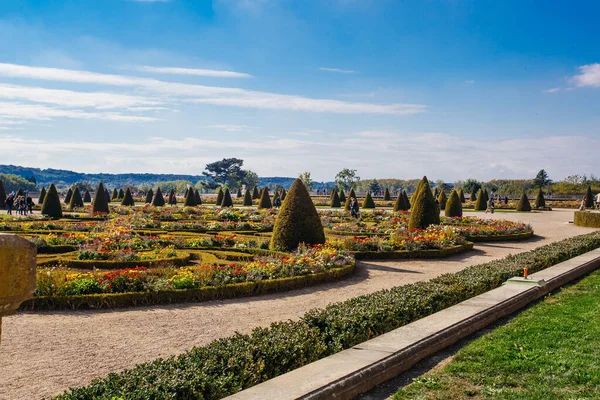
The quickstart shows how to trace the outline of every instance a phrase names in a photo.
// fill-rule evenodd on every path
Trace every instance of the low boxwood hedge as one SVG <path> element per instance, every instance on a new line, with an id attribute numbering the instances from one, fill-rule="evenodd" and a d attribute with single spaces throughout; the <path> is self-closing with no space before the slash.
<path id="1" fill-rule="evenodd" d="M 475 235 L 471 236 L 471 235 L 466 236 L 467 240 L 474 242 L 483 242 L 506 241 L 517 241 L 524 240 L 528 239 L 532 237 L 534 233 L 533 231 L 522 232 L 522 233 L 503 235 Z"/>
<path id="2" fill-rule="evenodd" d="M 600 213 L 598 212 L 580 211 L 576 211 L 574 217 L 574 225 L 585 227 L 600 228 Z"/>
<path id="3" fill-rule="evenodd" d="M 111 373 L 107 377 L 94 380 L 89 386 L 71 389 L 56 398 L 61 400 L 106 399 L 122 397 L 129 399 L 219 399 L 322 358 L 419 319 L 499 286 L 512 276 L 521 275 L 525 266 L 532 273 L 600 247 L 600 231 L 571 238 L 526 252 L 470 267 L 456 273 L 442 275 L 430 281 L 401 286 L 358 297 L 310 311 L 298 320 L 274 323 L 269 327 L 256 329 L 250 334 L 239 334 L 218 340 L 180 355 L 145 363 L 119 373 Z"/>
<path id="4" fill-rule="evenodd" d="M 186 265 L 190 259 L 190 253 L 178 251 L 176 257 L 147 260 L 124 261 L 118 260 L 76 260 L 76 253 L 66 253 L 63 255 L 36 262 L 38 267 L 51 267 L 60 264 L 64 267 L 76 269 L 103 269 L 112 270 L 128 268 L 134 268 L 140 266 L 150 268 L 168 263 L 178 266 Z"/>
<path id="5" fill-rule="evenodd" d="M 213 286 L 181 290 L 169 290 L 154 292 L 115 293 L 87 295 L 65 296 L 47 296 L 37 297 L 21 304 L 20 309 L 34 311 L 65 309 L 102 309 L 119 308 L 135 306 L 207 301 L 252 296 L 301 288 L 340 279 L 353 274 L 354 264 L 338 268 L 334 268 L 324 272 L 302 276 L 232 284 L 221 286 Z"/>
<path id="6" fill-rule="evenodd" d="M 448 257 L 455 254 L 459 254 L 468 251 L 472 249 L 474 244 L 471 242 L 467 242 L 467 243 L 450 247 L 443 249 L 435 249 L 412 251 L 405 250 L 384 252 L 369 251 L 359 252 L 354 252 L 355 259 L 360 260 L 385 260 L 400 259 L 423 258 L 441 258 Z"/>

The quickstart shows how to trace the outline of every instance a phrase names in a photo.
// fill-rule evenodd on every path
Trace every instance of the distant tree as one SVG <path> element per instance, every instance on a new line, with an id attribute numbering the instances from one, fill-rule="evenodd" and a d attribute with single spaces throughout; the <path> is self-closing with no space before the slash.
<path id="1" fill-rule="evenodd" d="M 552 181 L 549 177 L 547 173 L 544 169 L 543 169 L 539 171 L 534 179 L 534 186 L 541 188 L 548 185 L 552 183 Z"/>
<path id="2" fill-rule="evenodd" d="M 34 184 L 35 185 L 37 184 L 37 180 L 35 176 L 33 175 L 29 175 L 31 176 L 27 176 L 25 179 L 30 182 Z"/>
<path id="3" fill-rule="evenodd" d="M 259 182 L 259 178 L 257 174 L 252 171 L 246 170 L 244 171 L 245 175 L 244 177 L 241 181 L 242 184 L 246 185 L 246 187 L 251 187 L 258 186 Z"/>
<path id="4" fill-rule="evenodd" d="M 206 176 L 210 178 L 217 185 L 226 185 L 229 187 L 237 187 L 244 183 L 249 184 L 244 181 L 248 178 L 252 181 L 253 177 L 248 177 L 249 172 L 242 169 L 243 163 L 243 159 L 233 158 L 224 158 L 222 160 L 207 164 L 203 173 Z"/>
<path id="5" fill-rule="evenodd" d="M 357 170 L 353 169 L 344 168 L 344 169 L 336 174 L 335 178 L 335 182 L 338 187 L 347 191 L 355 187 L 356 183 L 360 182 L 360 178 L 357 174 Z"/>
<path id="6" fill-rule="evenodd" d="M 376 179 L 372 179 L 374 180 L 369 184 L 369 191 L 376 195 L 381 191 L 381 187 L 379 183 L 378 183 Z"/>
<path id="7" fill-rule="evenodd" d="M 480 190 L 482 186 L 481 183 L 476 180 L 472 179 L 467 179 L 469 180 L 465 181 L 462 187 L 462 190 L 467 193 L 473 194 L 477 194 L 479 190 Z"/>
<path id="8" fill-rule="evenodd" d="M 2 209 L 6 207 L 6 193 L 3 181 L 1 179 L 0 181 L 0 208 L 2 208 Z"/>
<path id="9" fill-rule="evenodd" d="M 309 172 L 304 172 L 299 175 L 299 179 L 301 179 L 305 187 L 309 192 L 312 191 L 313 185 L 314 183 L 312 179 L 311 178 L 311 173 Z"/>

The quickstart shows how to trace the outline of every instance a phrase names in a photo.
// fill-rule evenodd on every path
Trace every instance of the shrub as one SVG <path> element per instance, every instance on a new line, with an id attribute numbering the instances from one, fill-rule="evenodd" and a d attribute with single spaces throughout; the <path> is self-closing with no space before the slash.
<path id="1" fill-rule="evenodd" d="M 86 190 L 84 194 L 83 199 L 84 203 L 91 203 L 91 196 L 89 190 Z"/>
<path id="2" fill-rule="evenodd" d="M 107 203 L 110 203 L 111 202 L 111 198 L 110 193 L 108 189 L 105 189 L 105 201 L 106 199 Z"/>
<path id="3" fill-rule="evenodd" d="M 373 209 L 375 208 L 375 204 L 371 195 L 368 191 L 363 201 L 362 208 L 367 209 Z"/>
<path id="4" fill-rule="evenodd" d="M 432 193 L 426 176 L 425 175 L 419 184 L 412 207 L 408 226 L 410 228 L 425 229 L 430 225 L 436 225 L 440 223 L 440 211 L 436 203 Z"/>
<path id="5" fill-rule="evenodd" d="M 390 201 L 391 199 L 390 194 L 388 188 L 385 188 L 383 199 L 385 201 Z"/>
<path id="6" fill-rule="evenodd" d="M 165 205 L 165 201 L 161 191 L 160 187 L 158 187 L 154 196 L 152 200 L 152 206 L 161 207 Z"/>
<path id="7" fill-rule="evenodd" d="M 154 195 L 152 188 L 151 190 L 150 188 L 146 194 L 145 203 L 148 204 L 152 203 L 152 199 Z"/>
<path id="8" fill-rule="evenodd" d="M 241 189 L 242 188 L 238 188 L 237 191 L 236 197 L 238 198 L 242 198 L 243 196 Z"/>
<path id="9" fill-rule="evenodd" d="M 61 204 L 59 196 L 55 186 L 52 183 L 44 199 L 41 210 L 41 214 L 47 216 L 51 218 L 59 218 L 63 217 Z"/>
<path id="10" fill-rule="evenodd" d="M 439 203 L 440 210 L 445 210 L 446 204 L 448 199 L 444 191 L 441 191 L 437 199 Z"/>
<path id="11" fill-rule="evenodd" d="M 460 199 L 461 203 L 465 203 L 466 201 L 462 188 L 458 190 L 458 195 Z"/>
<path id="12" fill-rule="evenodd" d="M 463 212 L 462 211 L 462 203 L 459 196 L 455 189 L 451 193 L 449 198 L 445 206 L 445 217 L 462 217 Z"/>
<path id="13" fill-rule="evenodd" d="M 246 189 L 245 195 L 244 196 L 243 205 L 246 206 L 251 206 L 253 205 L 252 196 L 249 189 Z"/>
<path id="14" fill-rule="evenodd" d="M 258 206 L 259 209 L 267 209 L 272 208 L 272 204 L 268 189 L 267 187 L 262 188 L 262 192 L 260 200 Z"/>
<path id="15" fill-rule="evenodd" d="M 285 188 L 282 188 L 280 198 L 282 202 L 284 201 L 287 193 L 286 192 Z M 340 200 L 341 202 L 341 197 Z"/>
<path id="16" fill-rule="evenodd" d="M 341 202 L 338 194 L 337 191 L 334 191 L 332 197 L 330 204 L 331 207 L 334 208 L 340 208 L 341 206 Z"/>
<path id="17" fill-rule="evenodd" d="M 588 186 L 586 193 L 586 200 L 585 207 L 588 208 L 593 208 L 594 206 L 594 200 L 591 188 L 591 186 Z"/>
<path id="18" fill-rule="evenodd" d="M 341 203 L 345 203 L 346 201 L 346 197 L 343 189 L 340 189 L 339 195 L 339 199 Z"/>
<path id="19" fill-rule="evenodd" d="M 216 201 L 216 205 L 218 206 L 222 204 L 223 200 L 224 193 L 222 188 L 221 187 L 218 189 Z"/>
<path id="20" fill-rule="evenodd" d="M 124 196 L 121 203 L 122 206 L 134 206 L 135 204 L 129 187 L 128 187 L 125 192 Z"/>
<path id="21" fill-rule="evenodd" d="M 6 192 L 4 184 L 2 180 L 0 180 L 0 208 L 5 208 L 6 206 Z"/>
<path id="22" fill-rule="evenodd" d="M 81 207 L 85 206 L 80 192 L 78 187 L 76 185 L 75 188 L 71 196 L 71 198 L 69 204 L 69 209 L 72 210 L 75 208 Z"/>
<path id="23" fill-rule="evenodd" d="M 346 200 L 344 209 L 347 211 L 351 210 L 350 209 L 350 202 L 351 198 L 355 198 L 356 200 L 356 195 L 353 189 L 351 189 L 348 196 Z"/>
<path id="24" fill-rule="evenodd" d="M 202 204 L 201 196 L 200 195 L 198 190 L 197 188 L 194 192 L 194 194 L 197 207 L 198 206 Z"/>
<path id="25" fill-rule="evenodd" d="M 470 200 L 472 201 L 476 201 L 477 199 L 477 194 L 474 190 L 470 195 Z"/>
<path id="26" fill-rule="evenodd" d="M 184 202 L 184 206 L 189 207 L 193 207 L 197 205 L 197 204 L 194 191 L 193 189 L 188 189 L 185 198 Z"/>
<path id="27" fill-rule="evenodd" d="M 70 204 L 70 202 L 73 192 L 72 188 L 69 188 L 66 195 L 65 200 L 65 204 Z"/>
<path id="28" fill-rule="evenodd" d="M 258 188 L 255 186 L 253 190 L 252 197 L 253 201 L 255 199 L 260 199 L 260 195 L 258 191 Z"/>
<path id="29" fill-rule="evenodd" d="M 538 192 L 537 196 L 535 200 L 535 208 L 544 208 L 546 205 L 545 200 L 542 189 L 540 188 Z"/>
<path id="30" fill-rule="evenodd" d="M 403 211 L 408 210 L 403 192 L 400 192 L 394 203 L 393 210 L 393 211 L 397 212 L 398 211 Z"/>
<path id="31" fill-rule="evenodd" d="M 411 204 L 406 191 L 404 189 L 402 193 L 403 194 L 405 207 L 406 207 L 406 210 L 409 210 L 411 208 Z"/>
<path id="32" fill-rule="evenodd" d="M 480 189 L 474 206 L 474 210 L 478 211 L 482 211 L 487 209 L 487 202 L 485 198 L 485 194 L 484 189 Z"/>
<path id="33" fill-rule="evenodd" d="M 335 187 L 331 190 L 330 197 L 330 203 L 332 199 L 333 201 L 333 197 L 336 192 L 337 194 L 337 188 Z"/>
<path id="34" fill-rule="evenodd" d="M 307 190 L 302 181 L 298 178 L 294 182 L 290 188 L 275 221 L 270 247 L 273 250 L 290 251 L 298 247 L 299 243 L 303 243 L 311 245 L 316 244 L 321 244 L 325 242 L 325 236 L 321 220 Z"/>
<path id="35" fill-rule="evenodd" d="M 109 213 L 108 197 L 106 195 L 106 191 L 102 182 L 100 182 L 96 191 L 95 196 L 92 203 L 92 213 Z"/>
<path id="36" fill-rule="evenodd" d="M 525 192 L 522 195 L 520 200 L 517 205 L 516 210 L 519 211 L 523 212 L 527 212 L 531 211 L 531 206 L 528 198 Z"/>
<path id="37" fill-rule="evenodd" d="M 168 199 L 168 203 L 171 205 L 176 205 L 177 203 L 177 201 L 175 191 L 174 189 L 171 189 L 169 193 Z"/>
<path id="38" fill-rule="evenodd" d="M 439 195 L 439 190 L 436 186 L 433 193 L 435 199 L 437 199 Z"/>
<path id="39" fill-rule="evenodd" d="M 120 188 L 118 192 L 118 199 L 121 200 L 125 197 L 125 194 L 122 188 Z"/>
<path id="40" fill-rule="evenodd" d="M 46 190 L 45 187 L 42 187 L 39 197 L 38 202 L 38 204 L 42 205 L 45 198 L 46 194 Z"/>
<path id="41" fill-rule="evenodd" d="M 574 216 L 574 224 L 578 226 L 597 228 L 600 228 L 600 213 L 591 212 L 587 211 L 575 211 Z"/>
<path id="42" fill-rule="evenodd" d="M 228 188 L 225 189 L 225 190 L 221 204 L 221 207 L 233 207 L 233 203 L 232 198 L 230 192 Z"/>
<path id="43" fill-rule="evenodd" d="M 118 199 L 118 196 L 119 194 L 116 188 L 114 189 L 113 190 L 112 195 L 112 199 L 113 201 Z"/>

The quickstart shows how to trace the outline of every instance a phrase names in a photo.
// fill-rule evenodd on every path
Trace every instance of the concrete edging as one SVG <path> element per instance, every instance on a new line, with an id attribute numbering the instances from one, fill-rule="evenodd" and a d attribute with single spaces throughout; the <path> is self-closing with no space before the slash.
<path id="1" fill-rule="evenodd" d="M 531 280 L 546 281 L 542 286 L 512 283 L 492 290 L 360 344 L 267 381 L 228 397 L 232 400 L 253 399 L 350 399 L 407 370 L 420 360 L 431 355 L 495 321 L 520 309 L 571 281 L 600 268 L 600 248 L 530 275 Z"/>

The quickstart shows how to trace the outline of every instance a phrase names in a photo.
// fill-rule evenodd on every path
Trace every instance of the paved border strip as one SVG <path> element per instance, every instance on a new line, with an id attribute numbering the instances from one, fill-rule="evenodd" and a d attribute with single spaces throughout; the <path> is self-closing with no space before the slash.
<path id="1" fill-rule="evenodd" d="M 563 285 L 588 273 L 600 268 L 600 248 L 589 252 L 530 275 L 533 280 L 545 280 L 546 285 L 540 287 L 522 284 L 505 285 L 448 308 L 343 351 L 267 381 L 228 397 L 231 400 L 262 399 L 266 400 L 307 399 L 350 399 L 407 370 L 420 360 L 433 354 L 497 320 L 518 310 Z"/>

